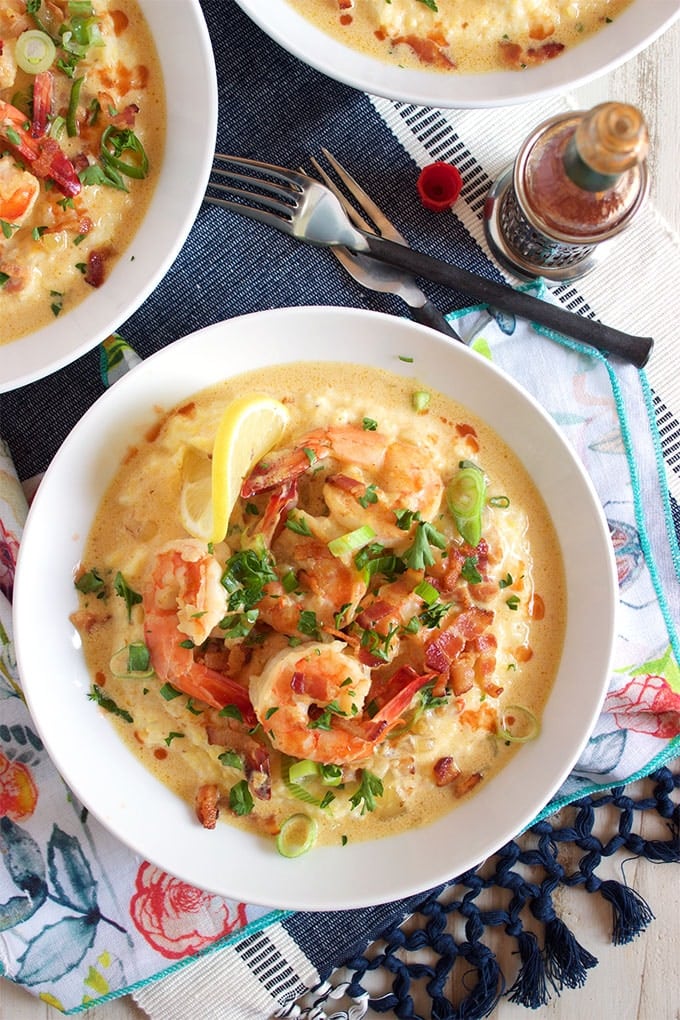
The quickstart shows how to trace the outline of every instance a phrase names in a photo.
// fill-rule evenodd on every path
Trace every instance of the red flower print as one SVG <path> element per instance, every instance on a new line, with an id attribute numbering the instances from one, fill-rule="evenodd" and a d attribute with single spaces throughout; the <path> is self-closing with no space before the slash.
<path id="1" fill-rule="evenodd" d="M 8 816 L 11 820 L 17 822 L 25 819 L 32 815 L 38 800 L 38 789 L 28 768 L 23 763 L 13 762 L 0 752 L 0 817 Z"/>
<path id="2" fill-rule="evenodd" d="M 136 890 L 130 902 L 130 913 L 135 925 L 150 945 L 164 957 L 176 959 L 191 955 L 243 926 L 247 921 L 245 904 L 234 905 L 220 897 L 201 890 L 172 877 L 145 861 L 140 867 L 136 879 Z"/>
<path id="3" fill-rule="evenodd" d="M 618 727 L 645 733 L 661 739 L 669 739 L 680 734 L 680 695 L 672 690 L 663 676 L 647 674 L 634 677 L 625 687 L 607 696 L 604 705 L 604 711 L 612 713 Z"/>
<path id="4" fill-rule="evenodd" d="M 11 603 L 12 598 L 15 570 L 19 548 L 19 544 L 15 535 L 6 529 L 0 520 L 0 589 Z"/>

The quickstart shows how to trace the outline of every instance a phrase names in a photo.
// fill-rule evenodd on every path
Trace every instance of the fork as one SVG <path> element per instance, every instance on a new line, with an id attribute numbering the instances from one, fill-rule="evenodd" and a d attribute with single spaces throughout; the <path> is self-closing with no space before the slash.
<path id="1" fill-rule="evenodd" d="M 409 307 L 414 320 L 431 327 L 460 342 L 464 342 L 445 317 L 429 299 L 412 276 L 386 264 L 362 255 L 352 254 L 347 248 L 335 246 L 332 250 L 338 260 L 355 280 L 364 287 L 385 293 L 393 293 L 402 299 Z M 404 237 L 354 178 L 327 149 L 322 147 L 320 151 L 371 222 L 366 219 L 349 201 L 328 173 L 313 156 L 310 161 L 315 171 L 337 198 L 354 224 L 367 232 L 374 232 L 404 245 L 408 243 Z"/>
<path id="2" fill-rule="evenodd" d="M 500 311 L 523 318 L 607 353 L 618 355 L 640 368 L 647 363 L 653 347 L 653 338 L 633 336 L 520 291 L 383 237 L 354 227 L 334 194 L 323 184 L 303 173 L 263 162 L 229 155 L 216 154 L 205 200 L 276 228 L 302 241 L 325 247 L 346 246 L 352 253 L 371 256 L 416 276 L 429 279 Z M 237 184 L 223 184 L 224 177 Z"/>

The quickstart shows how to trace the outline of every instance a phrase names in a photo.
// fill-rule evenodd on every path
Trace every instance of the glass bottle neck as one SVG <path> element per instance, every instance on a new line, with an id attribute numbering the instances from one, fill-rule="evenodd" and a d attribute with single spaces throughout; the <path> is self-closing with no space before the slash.
<path id="1" fill-rule="evenodd" d="M 571 137 L 566 147 L 563 156 L 563 163 L 566 174 L 577 187 L 590 192 L 601 192 L 606 191 L 613 187 L 619 179 L 622 174 L 606 174 L 596 171 L 585 162 L 580 155 L 576 144 L 575 137 Z"/>

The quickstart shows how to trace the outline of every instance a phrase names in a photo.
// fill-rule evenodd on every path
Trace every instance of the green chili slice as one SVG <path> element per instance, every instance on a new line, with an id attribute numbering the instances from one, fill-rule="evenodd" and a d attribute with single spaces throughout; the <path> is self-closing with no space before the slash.
<path id="1" fill-rule="evenodd" d="M 132 129 L 121 129 L 110 124 L 103 133 L 101 143 L 101 157 L 106 166 L 111 167 L 126 176 L 141 180 L 147 176 L 149 168 L 148 158 L 141 142 Z M 123 158 L 123 154 L 129 154 L 129 161 Z"/>
<path id="2" fill-rule="evenodd" d="M 78 134 L 77 115 L 77 111 L 80 93 L 84 79 L 85 78 L 81 77 L 74 80 L 71 88 L 68 107 L 66 117 L 66 126 L 68 137 L 74 137 Z"/>
<path id="3" fill-rule="evenodd" d="M 469 545 L 476 547 L 481 539 L 482 523 L 482 513 L 485 499 L 486 485 L 483 471 L 471 461 L 461 461 L 458 472 L 449 483 L 446 491 L 447 505 L 461 536 Z"/>

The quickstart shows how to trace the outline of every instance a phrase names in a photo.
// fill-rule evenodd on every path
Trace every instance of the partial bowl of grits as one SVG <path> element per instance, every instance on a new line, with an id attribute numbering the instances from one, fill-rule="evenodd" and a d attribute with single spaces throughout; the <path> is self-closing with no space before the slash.
<path id="1" fill-rule="evenodd" d="M 32 717 L 51 758 L 78 799 L 127 845 L 173 875 L 238 900 L 293 909 L 339 909 L 384 902 L 437 884 L 472 867 L 527 826 L 554 794 L 576 761 L 599 713 L 609 677 L 617 599 L 615 564 L 603 509 L 574 452 L 538 404 L 487 359 L 405 319 L 355 309 L 300 307 L 256 313 L 213 325 L 177 342 L 142 363 L 100 398 L 67 438 L 41 482 L 24 531 L 14 591 L 14 633 L 20 676 Z"/>
<path id="2" fill-rule="evenodd" d="M 680 15 L 679 0 L 583 0 L 577 4 L 569 0 L 389 0 L 292 0 L 236 0 L 245 13 L 273 39 L 305 63 L 346 84 L 375 95 L 426 106 L 459 108 L 500 106 L 514 104 L 572 88 L 613 69 L 645 48 Z"/>
<path id="3" fill-rule="evenodd" d="M 209 173 L 216 131 L 217 91 L 213 52 L 198 0 L 169 5 L 161 0 L 99 0 L 83 3 L 12 0 L 0 9 L 0 368 L 0 392 L 29 383 L 73 361 L 115 331 L 147 298 L 171 265 L 194 222 Z M 182 60 L 177 59 L 177 39 L 182 38 Z"/>

